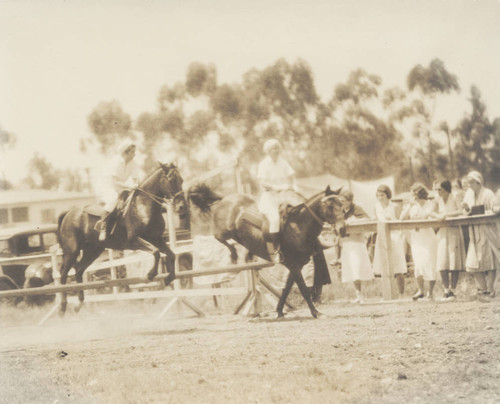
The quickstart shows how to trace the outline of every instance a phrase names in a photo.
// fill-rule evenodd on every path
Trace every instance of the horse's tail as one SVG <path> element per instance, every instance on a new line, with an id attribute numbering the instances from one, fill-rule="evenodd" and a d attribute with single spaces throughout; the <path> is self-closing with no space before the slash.
<path id="1" fill-rule="evenodd" d="M 61 240 L 60 231 L 62 223 L 62 222 L 64 218 L 68 212 L 69 211 L 63 211 L 58 217 L 58 223 L 57 236 L 58 242 L 61 246 Z"/>
<path id="2" fill-rule="evenodd" d="M 223 198 L 210 189 L 206 184 L 203 183 L 190 187 L 187 193 L 189 202 L 191 202 L 199 209 L 204 213 L 210 212 L 212 204 L 222 199 Z"/>

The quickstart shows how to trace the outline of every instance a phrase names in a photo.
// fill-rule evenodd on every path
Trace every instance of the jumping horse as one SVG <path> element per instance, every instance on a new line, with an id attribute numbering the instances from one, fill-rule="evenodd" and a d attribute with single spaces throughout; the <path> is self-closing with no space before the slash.
<path id="1" fill-rule="evenodd" d="M 342 205 L 338 196 L 341 190 L 332 191 L 328 186 L 324 191 L 287 210 L 282 219 L 280 231 L 281 249 L 283 256 L 283 264 L 290 270 L 285 285 L 277 306 L 278 317 L 284 317 L 283 309 L 290 290 L 295 281 L 314 318 L 319 314 L 312 301 L 311 290 L 306 286 L 301 270 L 315 252 L 320 248 L 318 238 L 325 222 L 334 225 L 335 230 L 344 224 L 343 219 Z M 269 261 L 270 259 L 266 245 L 269 224 L 265 216 L 258 212 L 256 200 L 249 195 L 237 194 L 231 194 L 224 197 L 219 196 L 204 184 L 199 184 L 188 190 L 188 202 L 193 204 L 202 212 L 210 215 L 215 238 L 230 250 L 232 262 L 236 262 L 237 254 L 235 247 L 227 242 L 232 239 L 245 247 L 249 252 Z"/>
<path id="2" fill-rule="evenodd" d="M 104 241 L 99 241 L 99 231 L 95 229 L 95 225 L 103 213 L 102 207 L 94 205 L 73 208 L 59 216 L 58 223 L 58 240 L 63 252 L 61 271 L 61 285 L 66 283 L 69 270 L 75 268 L 77 282 L 81 284 L 84 271 L 98 258 L 105 248 L 117 250 L 144 250 L 154 255 L 154 263 L 147 275 L 148 280 L 152 280 L 158 273 L 158 266 L 161 252 L 166 255 L 166 264 L 168 275 L 164 280 L 166 286 L 175 279 L 175 255 L 163 239 L 163 233 L 165 229 L 165 222 L 162 215 L 163 203 L 170 201 L 174 203 L 180 198 L 184 199 L 182 188 L 183 180 L 175 164 L 161 164 L 135 188 L 121 195 L 116 208 L 109 217 L 111 221 L 107 226 L 113 228 Z M 66 293 L 63 293 L 60 309 L 61 316 L 65 313 L 67 304 Z M 83 291 L 78 291 L 79 305 L 74 309 L 79 310 L 84 300 Z"/>

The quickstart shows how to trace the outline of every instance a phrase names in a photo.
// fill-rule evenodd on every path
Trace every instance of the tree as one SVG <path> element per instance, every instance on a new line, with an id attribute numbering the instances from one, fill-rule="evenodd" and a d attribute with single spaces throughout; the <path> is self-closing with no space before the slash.
<path id="1" fill-rule="evenodd" d="M 499 152 L 500 140 L 500 120 L 498 117 L 492 124 L 487 115 L 487 108 L 481 98 L 481 94 L 476 86 L 472 86 L 470 90 L 471 94 L 469 101 L 472 107 L 471 113 L 467 115 L 460 121 L 455 129 L 454 133 L 459 139 L 457 150 L 457 158 L 460 162 L 458 169 L 460 175 L 464 175 L 471 170 L 477 170 L 481 172 L 487 182 L 492 183 L 496 185 L 499 181 L 498 173 L 500 172 Z"/>
<path id="2" fill-rule="evenodd" d="M 12 133 L 4 129 L 0 125 L 0 149 L 2 153 L 9 149 L 14 148 L 17 140 L 17 137 Z M 0 181 L 0 189 L 8 189 L 12 188 L 12 183 L 7 180 L 5 176 L 5 172 L 2 170 Z"/>
<path id="3" fill-rule="evenodd" d="M 405 119 L 413 118 L 413 122 L 412 133 L 414 137 L 420 140 L 420 147 L 416 150 L 418 159 L 420 163 L 421 174 L 425 176 L 428 184 L 436 178 L 436 161 L 442 148 L 439 142 L 435 141 L 436 135 L 435 110 L 438 95 L 447 94 L 460 91 L 457 77 L 447 71 L 442 61 L 436 58 L 430 62 L 429 67 L 426 68 L 420 65 L 415 66 L 409 73 L 407 77 L 407 84 L 409 91 L 413 92 L 414 97 L 411 103 L 412 114 Z"/>
<path id="4" fill-rule="evenodd" d="M 330 103 L 331 109 L 331 127 L 328 131 L 331 161 L 329 171 L 346 178 L 361 179 L 370 179 L 396 172 L 400 165 L 402 152 L 399 147 L 400 135 L 394 127 L 384 119 L 382 101 L 379 96 L 382 81 L 380 77 L 366 72 L 362 69 L 357 69 L 350 73 L 347 81 L 336 86 Z"/>
<path id="5" fill-rule="evenodd" d="M 91 130 L 99 144 L 102 152 L 106 153 L 118 140 L 124 137 L 133 137 L 131 132 L 132 122 L 130 115 L 123 111 L 122 106 L 115 100 L 108 102 L 102 102 L 88 115 L 88 123 Z"/>
<path id="6" fill-rule="evenodd" d="M 24 182 L 31 188 L 37 189 L 54 190 L 58 189 L 60 182 L 60 172 L 52 166 L 45 157 L 44 157 L 36 153 L 29 162 L 29 176 L 25 178 Z"/>

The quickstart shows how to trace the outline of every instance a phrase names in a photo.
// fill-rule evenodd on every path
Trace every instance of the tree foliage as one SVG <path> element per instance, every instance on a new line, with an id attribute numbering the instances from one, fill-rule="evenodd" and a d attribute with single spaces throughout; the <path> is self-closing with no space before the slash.
<path id="1" fill-rule="evenodd" d="M 482 100 L 480 90 L 473 85 L 470 90 L 470 98 L 468 99 L 471 105 L 471 112 L 462 119 L 460 121 L 454 131 L 459 140 L 456 152 L 457 154 L 457 160 L 461 163 L 456 167 L 461 176 L 473 169 L 482 172 L 487 182 L 497 185 L 500 180 L 499 174 L 500 170 L 499 150 L 500 142 L 500 120 L 497 118 L 494 122 L 490 122 L 486 112 L 486 106 Z"/>
<path id="2" fill-rule="evenodd" d="M 499 170 L 496 163 L 500 148 L 500 120 L 489 123 L 479 96 L 474 89 L 471 101 L 473 112 L 462 120 L 457 128 L 451 130 L 449 124 L 436 114 L 436 106 L 442 95 L 457 93 L 460 89 L 457 77 L 448 71 L 441 60 L 433 59 L 427 67 L 418 64 L 407 74 L 407 89 L 394 88 L 384 89 L 381 77 L 361 69 L 354 69 L 345 81 L 334 86 L 331 99 L 324 103 L 318 96 L 311 67 L 301 58 L 292 63 L 284 59 L 280 59 L 263 69 L 251 68 L 237 84 L 218 83 L 216 66 L 195 62 L 188 66 L 184 81 L 162 85 L 158 93 L 156 110 L 142 112 L 133 123 L 116 101 L 99 104 L 89 115 L 89 124 L 104 153 L 121 136 L 132 136 L 133 129 L 141 134 L 143 141 L 142 151 L 146 154 L 144 170 L 149 171 L 157 159 L 172 155 L 187 168 L 186 176 L 197 175 L 219 164 L 222 156 L 237 158 L 250 168 L 262 158 L 262 145 L 269 138 L 276 138 L 282 143 L 285 155 L 300 176 L 322 174 L 326 172 L 347 178 L 360 180 L 395 174 L 400 184 L 405 187 L 415 180 L 425 181 L 428 185 L 439 175 L 449 176 L 473 167 L 489 173 L 490 177 Z M 460 166 L 463 159 L 471 163 Z"/>
<path id="3" fill-rule="evenodd" d="M 102 102 L 88 115 L 88 123 L 91 130 L 99 144 L 102 152 L 106 152 L 121 138 L 125 136 L 131 136 L 132 120 L 129 114 L 123 111 L 122 106 L 116 101 L 115 100 L 108 102 Z"/>

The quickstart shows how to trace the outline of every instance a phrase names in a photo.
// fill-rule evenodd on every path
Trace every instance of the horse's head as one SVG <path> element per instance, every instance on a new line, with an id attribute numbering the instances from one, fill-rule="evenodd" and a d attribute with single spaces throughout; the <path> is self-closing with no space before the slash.
<path id="1" fill-rule="evenodd" d="M 329 186 L 324 190 L 324 195 L 321 199 L 320 205 L 321 215 L 323 220 L 328 223 L 335 226 L 336 230 L 337 229 L 344 226 L 344 215 L 341 201 L 339 197 L 340 192 L 341 188 L 337 190 L 331 190 Z"/>
<path id="2" fill-rule="evenodd" d="M 166 198 L 175 200 L 178 198 L 183 197 L 183 193 L 182 188 L 183 180 L 177 168 L 173 163 L 169 164 L 165 164 L 159 163 L 163 171 L 163 174 L 160 179 L 159 190 L 160 196 Z"/>

